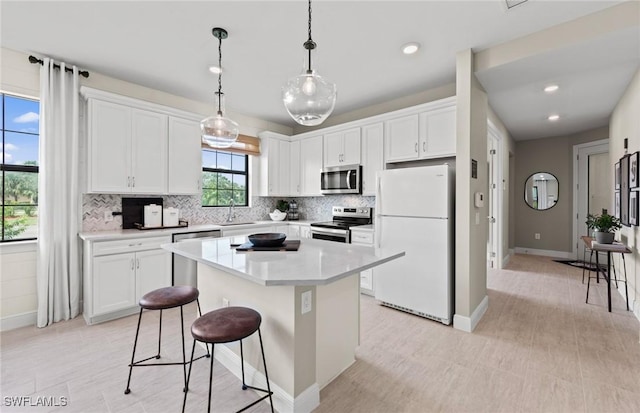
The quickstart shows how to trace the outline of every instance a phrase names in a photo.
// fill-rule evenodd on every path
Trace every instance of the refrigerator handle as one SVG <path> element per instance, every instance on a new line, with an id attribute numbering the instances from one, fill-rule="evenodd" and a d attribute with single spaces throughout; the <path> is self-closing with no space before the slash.
<path id="1" fill-rule="evenodd" d="M 376 227 L 375 231 L 376 241 L 378 249 L 382 248 L 381 247 L 382 222 L 381 217 L 377 215 L 376 223 Z"/>

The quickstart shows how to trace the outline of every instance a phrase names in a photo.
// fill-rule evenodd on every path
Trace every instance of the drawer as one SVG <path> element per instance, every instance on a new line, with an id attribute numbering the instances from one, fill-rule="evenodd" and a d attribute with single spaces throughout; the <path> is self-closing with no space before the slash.
<path id="1" fill-rule="evenodd" d="M 155 249 L 159 249 L 162 244 L 171 243 L 171 236 L 161 236 L 157 237 L 153 237 L 130 239 L 111 241 L 99 241 L 93 243 L 93 256 L 98 256 L 148 250 Z"/>
<path id="2" fill-rule="evenodd" d="M 354 244 L 360 244 L 373 245 L 374 241 L 374 234 L 371 232 L 362 232 L 352 231 L 351 234 L 351 242 Z"/>

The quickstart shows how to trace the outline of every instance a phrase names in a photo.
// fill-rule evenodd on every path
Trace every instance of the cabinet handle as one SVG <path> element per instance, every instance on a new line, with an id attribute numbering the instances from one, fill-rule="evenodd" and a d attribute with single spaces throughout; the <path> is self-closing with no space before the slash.
<path id="1" fill-rule="evenodd" d="M 138 268 L 140 268 L 140 264 L 139 259 L 138 257 L 136 260 L 136 268 L 140 269 Z"/>
<path id="2" fill-rule="evenodd" d="M 135 187 L 135 177 L 132 177 L 132 187 Z"/>
<path id="3" fill-rule="evenodd" d="M 134 259 L 131 259 L 131 268 L 133 271 L 134 267 Z"/>
<path id="4" fill-rule="evenodd" d="M 131 179 L 128 175 L 127 180 L 127 187 L 130 187 L 131 185 Z"/>
<path id="5" fill-rule="evenodd" d="M 415 149 L 414 147 L 416 153 L 418 153 L 418 143 L 416 141 L 415 145 Z"/>
<path id="6" fill-rule="evenodd" d="M 427 153 L 426 152 L 426 142 L 423 142 L 423 146 L 422 144 L 423 148 L 423 152 Z"/>

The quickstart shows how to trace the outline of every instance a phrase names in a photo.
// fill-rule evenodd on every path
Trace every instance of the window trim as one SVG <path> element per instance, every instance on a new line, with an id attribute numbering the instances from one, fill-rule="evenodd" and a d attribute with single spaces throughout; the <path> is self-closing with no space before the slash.
<path id="1" fill-rule="evenodd" d="M 246 178 L 245 197 L 246 203 L 241 205 L 233 205 L 237 207 L 250 207 L 250 195 L 249 191 L 250 185 L 250 173 L 249 169 L 250 161 L 249 155 L 231 151 L 226 148 L 223 150 L 203 146 L 202 151 L 222 153 L 238 156 L 244 156 L 245 164 L 244 171 L 231 169 L 211 168 L 202 166 L 202 173 L 206 172 L 228 174 L 244 175 Z M 230 205 L 204 205 L 202 202 L 202 192 L 200 195 L 200 203 L 202 208 L 226 208 Z M 203 179 L 202 189 L 203 193 L 205 189 Z"/>
<path id="2" fill-rule="evenodd" d="M 36 102 L 40 106 L 39 99 L 0 91 L 0 96 L 2 99 L 2 128 L 0 128 L 1 137 L 0 141 L 3 145 L 3 152 L 0 161 L 0 176 L 3 180 L 0 184 L 0 196 L 2 200 L 0 204 L 0 217 L 4 222 L 5 214 L 5 209 L 7 206 L 30 207 L 39 207 L 39 203 L 31 204 L 5 204 L 5 181 L 4 176 L 5 172 L 17 172 L 34 173 L 39 177 L 39 165 L 26 165 L 4 164 L 4 152 L 5 132 L 14 133 L 23 135 L 38 136 L 38 143 L 40 139 L 40 133 L 26 132 L 6 128 L 6 123 L 5 112 L 6 108 L 5 95 L 14 98 Z M 0 230 L 0 245 L 7 245 L 12 243 L 31 242 L 37 241 L 37 237 L 9 239 L 5 239 L 4 232 L 4 224 Z"/>

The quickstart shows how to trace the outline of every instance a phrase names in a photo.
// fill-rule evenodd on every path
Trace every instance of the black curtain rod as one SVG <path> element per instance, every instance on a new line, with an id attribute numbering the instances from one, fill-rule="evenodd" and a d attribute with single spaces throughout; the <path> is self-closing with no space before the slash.
<path id="1" fill-rule="evenodd" d="M 43 60 L 37 58 L 32 55 L 30 55 L 28 59 L 30 63 L 43 65 Z M 78 71 L 79 75 L 84 77 L 87 78 L 89 77 L 89 72 L 87 71 Z M 73 72 L 73 68 L 65 67 L 65 71 L 69 72 Z M 60 69 L 60 65 L 58 64 L 54 64 L 54 68 L 59 69 Z"/>

